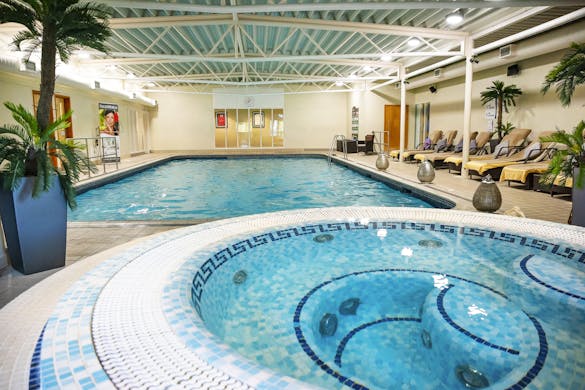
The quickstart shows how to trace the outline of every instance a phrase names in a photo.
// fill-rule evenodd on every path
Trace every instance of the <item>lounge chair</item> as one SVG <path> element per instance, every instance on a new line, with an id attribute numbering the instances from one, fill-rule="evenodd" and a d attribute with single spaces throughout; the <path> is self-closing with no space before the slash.
<path id="1" fill-rule="evenodd" d="M 446 152 L 438 152 L 426 154 L 420 153 L 415 154 L 414 159 L 420 161 L 429 160 L 435 168 L 441 168 L 445 159 L 452 156 L 462 156 L 462 150 L 463 142 L 462 138 L 452 151 Z M 485 131 L 483 132 L 472 132 L 470 135 L 470 154 L 476 154 L 478 150 L 482 150 L 492 136 L 492 132 Z"/>
<path id="2" fill-rule="evenodd" d="M 405 152 L 416 152 L 426 150 L 432 150 L 441 137 L 443 132 L 440 130 L 435 130 L 430 132 L 428 137 L 414 149 L 408 150 L 403 151 Z M 400 149 L 396 149 L 389 152 L 389 156 L 395 159 L 399 159 L 400 155 Z"/>
<path id="3" fill-rule="evenodd" d="M 524 184 L 529 189 L 533 189 L 534 185 L 534 177 L 544 173 L 548 170 L 549 165 L 549 161 L 548 159 L 544 161 L 527 163 L 518 163 L 506 166 L 502 169 L 499 180 L 501 182 L 507 182 L 509 187 L 512 181 Z"/>
<path id="4" fill-rule="evenodd" d="M 533 141 L 523 149 L 510 155 L 488 160 L 472 160 L 467 162 L 464 167 L 471 176 L 485 176 L 489 174 L 495 180 L 499 179 L 502 169 L 508 165 L 513 165 L 519 162 L 538 162 L 544 159 L 551 154 L 554 146 L 552 142 L 543 143 L 538 139 Z M 549 131 L 539 134 L 543 137 L 549 136 L 552 132 Z"/>
<path id="5" fill-rule="evenodd" d="M 506 156 L 514 152 L 518 151 L 525 142 L 527 137 L 531 133 L 531 129 L 514 129 L 504 137 L 498 145 L 494 149 L 492 153 L 481 154 L 479 151 L 478 154 L 469 157 L 469 161 L 478 160 L 488 160 Z M 452 156 L 445 159 L 445 163 L 448 164 L 449 172 L 454 171 L 458 173 L 461 171 L 463 156 Z"/>
<path id="6" fill-rule="evenodd" d="M 374 153 L 374 134 L 369 134 L 365 136 L 364 146 L 364 150 L 363 150 L 366 155 Z"/>
<path id="7" fill-rule="evenodd" d="M 438 141 L 433 149 L 424 150 L 408 151 L 403 152 L 403 161 L 413 161 L 415 155 L 435 153 L 438 152 L 450 150 L 457 135 L 458 131 L 456 130 L 452 130 L 444 133 L 444 136 Z"/>

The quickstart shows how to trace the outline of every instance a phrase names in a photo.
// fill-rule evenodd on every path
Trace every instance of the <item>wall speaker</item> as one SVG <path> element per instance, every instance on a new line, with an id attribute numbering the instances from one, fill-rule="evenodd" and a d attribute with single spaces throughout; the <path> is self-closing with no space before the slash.
<path id="1" fill-rule="evenodd" d="M 507 67 L 507 76 L 514 76 L 519 74 L 520 73 L 520 69 L 518 64 L 514 64 Z"/>
<path id="2" fill-rule="evenodd" d="M 431 93 L 436 93 L 437 89 L 435 86 L 431 86 L 430 85 L 429 90 Z"/>

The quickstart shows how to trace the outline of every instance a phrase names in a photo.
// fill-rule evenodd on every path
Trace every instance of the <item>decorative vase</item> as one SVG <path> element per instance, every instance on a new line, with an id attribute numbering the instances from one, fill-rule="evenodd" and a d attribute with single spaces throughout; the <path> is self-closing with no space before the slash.
<path id="1" fill-rule="evenodd" d="M 478 211 L 489 212 L 494 212 L 498 210 L 502 203 L 502 196 L 496 184 L 490 175 L 486 175 L 482 180 L 482 181 L 474 193 L 472 201 L 473 205 Z"/>
<path id="2" fill-rule="evenodd" d="M 425 160 L 420 164 L 417 174 L 417 176 L 418 180 L 422 183 L 430 183 L 434 180 L 435 176 L 435 173 L 434 168 L 430 162 L 431 161 Z"/>
<path id="3" fill-rule="evenodd" d="M 389 162 L 388 158 L 384 153 L 380 153 L 377 158 L 376 163 L 376 165 L 377 169 L 382 170 L 386 170 L 388 167 L 389 166 Z"/>

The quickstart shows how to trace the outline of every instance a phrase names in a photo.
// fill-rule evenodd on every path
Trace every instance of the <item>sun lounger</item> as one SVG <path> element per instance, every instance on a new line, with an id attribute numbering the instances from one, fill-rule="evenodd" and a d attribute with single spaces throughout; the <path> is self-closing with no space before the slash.
<path id="1" fill-rule="evenodd" d="M 469 172 L 470 176 L 485 176 L 489 174 L 495 180 L 499 179 L 502 169 L 506 166 L 515 164 L 519 162 L 538 162 L 552 155 L 554 145 L 550 142 L 543 143 L 538 139 L 533 141 L 527 146 L 521 150 L 513 154 L 495 159 L 487 160 L 472 160 L 467 162 L 464 167 Z M 547 136 L 553 133 L 549 131 L 540 134 L 540 136 Z"/>
<path id="2" fill-rule="evenodd" d="M 403 161 L 413 161 L 416 154 L 427 154 L 444 151 L 450 150 L 457 135 L 458 131 L 456 130 L 452 130 L 446 132 L 442 138 L 438 141 L 433 149 L 424 150 L 406 151 L 403 154 Z"/>
<path id="3" fill-rule="evenodd" d="M 421 161 L 427 160 L 431 162 L 434 167 L 438 168 L 442 167 L 445 159 L 452 156 L 462 156 L 462 139 L 454 150 L 450 152 L 439 152 L 426 154 L 420 153 L 415 154 L 414 159 Z M 474 132 L 470 134 L 470 154 L 476 154 L 478 150 L 482 150 L 492 136 L 492 132 L 485 131 L 483 132 Z"/>
<path id="4" fill-rule="evenodd" d="M 509 187 L 511 182 L 517 182 L 526 185 L 528 189 L 532 189 L 533 187 L 534 176 L 542 174 L 548 170 L 549 160 L 536 162 L 521 164 L 523 163 L 518 163 L 506 166 L 502 169 L 499 180 L 501 182 L 508 182 Z"/>
<path id="5" fill-rule="evenodd" d="M 523 145 L 531 131 L 531 129 L 514 129 L 503 138 L 499 144 L 495 147 L 493 153 L 488 154 L 469 156 L 469 161 L 478 160 L 488 160 L 503 157 L 517 151 Z M 461 165 L 463 160 L 463 156 L 452 156 L 445 159 L 445 163 L 449 165 L 449 172 L 453 171 L 457 172 L 461 172 Z"/>
<path id="6" fill-rule="evenodd" d="M 404 152 L 414 152 L 426 150 L 433 150 L 436 144 L 442 136 L 443 131 L 439 130 L 435 130 L 430 132 L 426 140 L 425 138 L 426 143 L 424 142 L 420 143 L 415 149 L 405 150 Z M 395 159 L 399 159 L 400 155 L 400 150 L 392 150 L 389 152 L 389 156 Z"/>

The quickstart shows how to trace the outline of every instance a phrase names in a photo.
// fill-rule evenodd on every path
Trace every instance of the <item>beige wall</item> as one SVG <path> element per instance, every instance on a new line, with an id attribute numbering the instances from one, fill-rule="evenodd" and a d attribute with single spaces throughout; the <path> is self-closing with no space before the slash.
<path id="1" fill-rule="evenodd" d="M 192 94 L 174 94 L 170 93 L 162 94 L 153 93 L 148 95 L 158 101 L 158 111 L 153 116 L 152 123 L 151 148 L 156 151 L 165 150 L 183 150 L 214 149 L 214 133 L 215 129 L 213 103 L 212 95 Z"/>
<path id="2" fill-rule="evenodd" d="M 516 100 L 517 106 L 510 108 L 510 113 L 503 113 L 503 123 L 508 121 L 518 128 L 530 128 L 536 134 L 542 131 L 561 129 L 571 130 L 580 120 L 584 119 L 585 95 L 585 86 L 577 86 L 571 107 L 562 107 L 554 91 L 550 91 L 545 95 L 540 94 L 540 89 L 547 73 L 558 63 L 572 41 L 581 42 L 585 39 L 585 21 L 579 21 L 518 43 L 513 46 L 513 55 L 508 58 L 499 58 L 497 50 L 480 55 L 478 64 L 474 65 L 475 71 L 473 76 L 472 95 L 471 131 L 488 129 L 485 117 L 485 110 L 480 101 L 480 93 L 488 88 L 494 80 L 501 80 L 507 85 L 516 84 L 524 93 Z M 463 61 L 443 68 L 444 79 L 454 76 L 462 76 L 446 80 L 426 75 L 413 78 L 410 84 L 419 87 L 411 91 L 416 103 L 431 102 L 431 129 L 463 129 L 463 104 L 464 92 Z M 506 76 L 507 67 L 515 63 L 519 65 L 520 74 L 516 76 Z M 431 84 L 437 87 L 436 94 L 431 94 L 428 89 Z"/>
<path id="3" fill-rule="evenodd" d="M 127 99 L 123 99 L 120 95 L 103 90 L 93 90 L 88 87 L 77 84 L 69 85 L 56 82 L 55 94 L 60 94 L 70 97 L 73 114 L 71 120 L 73 127 L 73 135 L 77 138 L 97 136 L 98 116 L 98 103 L 110 103 L 119 105 L 121 155 L 126 156 L 133 152 L 131 145 L 131 134 L 134 130 L 135 122 L 133 117 L 136 111 L 143 112 L 149 112 L 155 109 Z M 0 101 L 2 105 L 0 109 L 0 124 L 10 124 L 14 123 L 9 111 L 4 107 L 3 103 L 9 101 L 22 105 L 31 111 L 33 110 L 33 103 L 32 90 L 38 90 L 39 75 L 22 74 L 18 72 L 0 72 Z"/>

